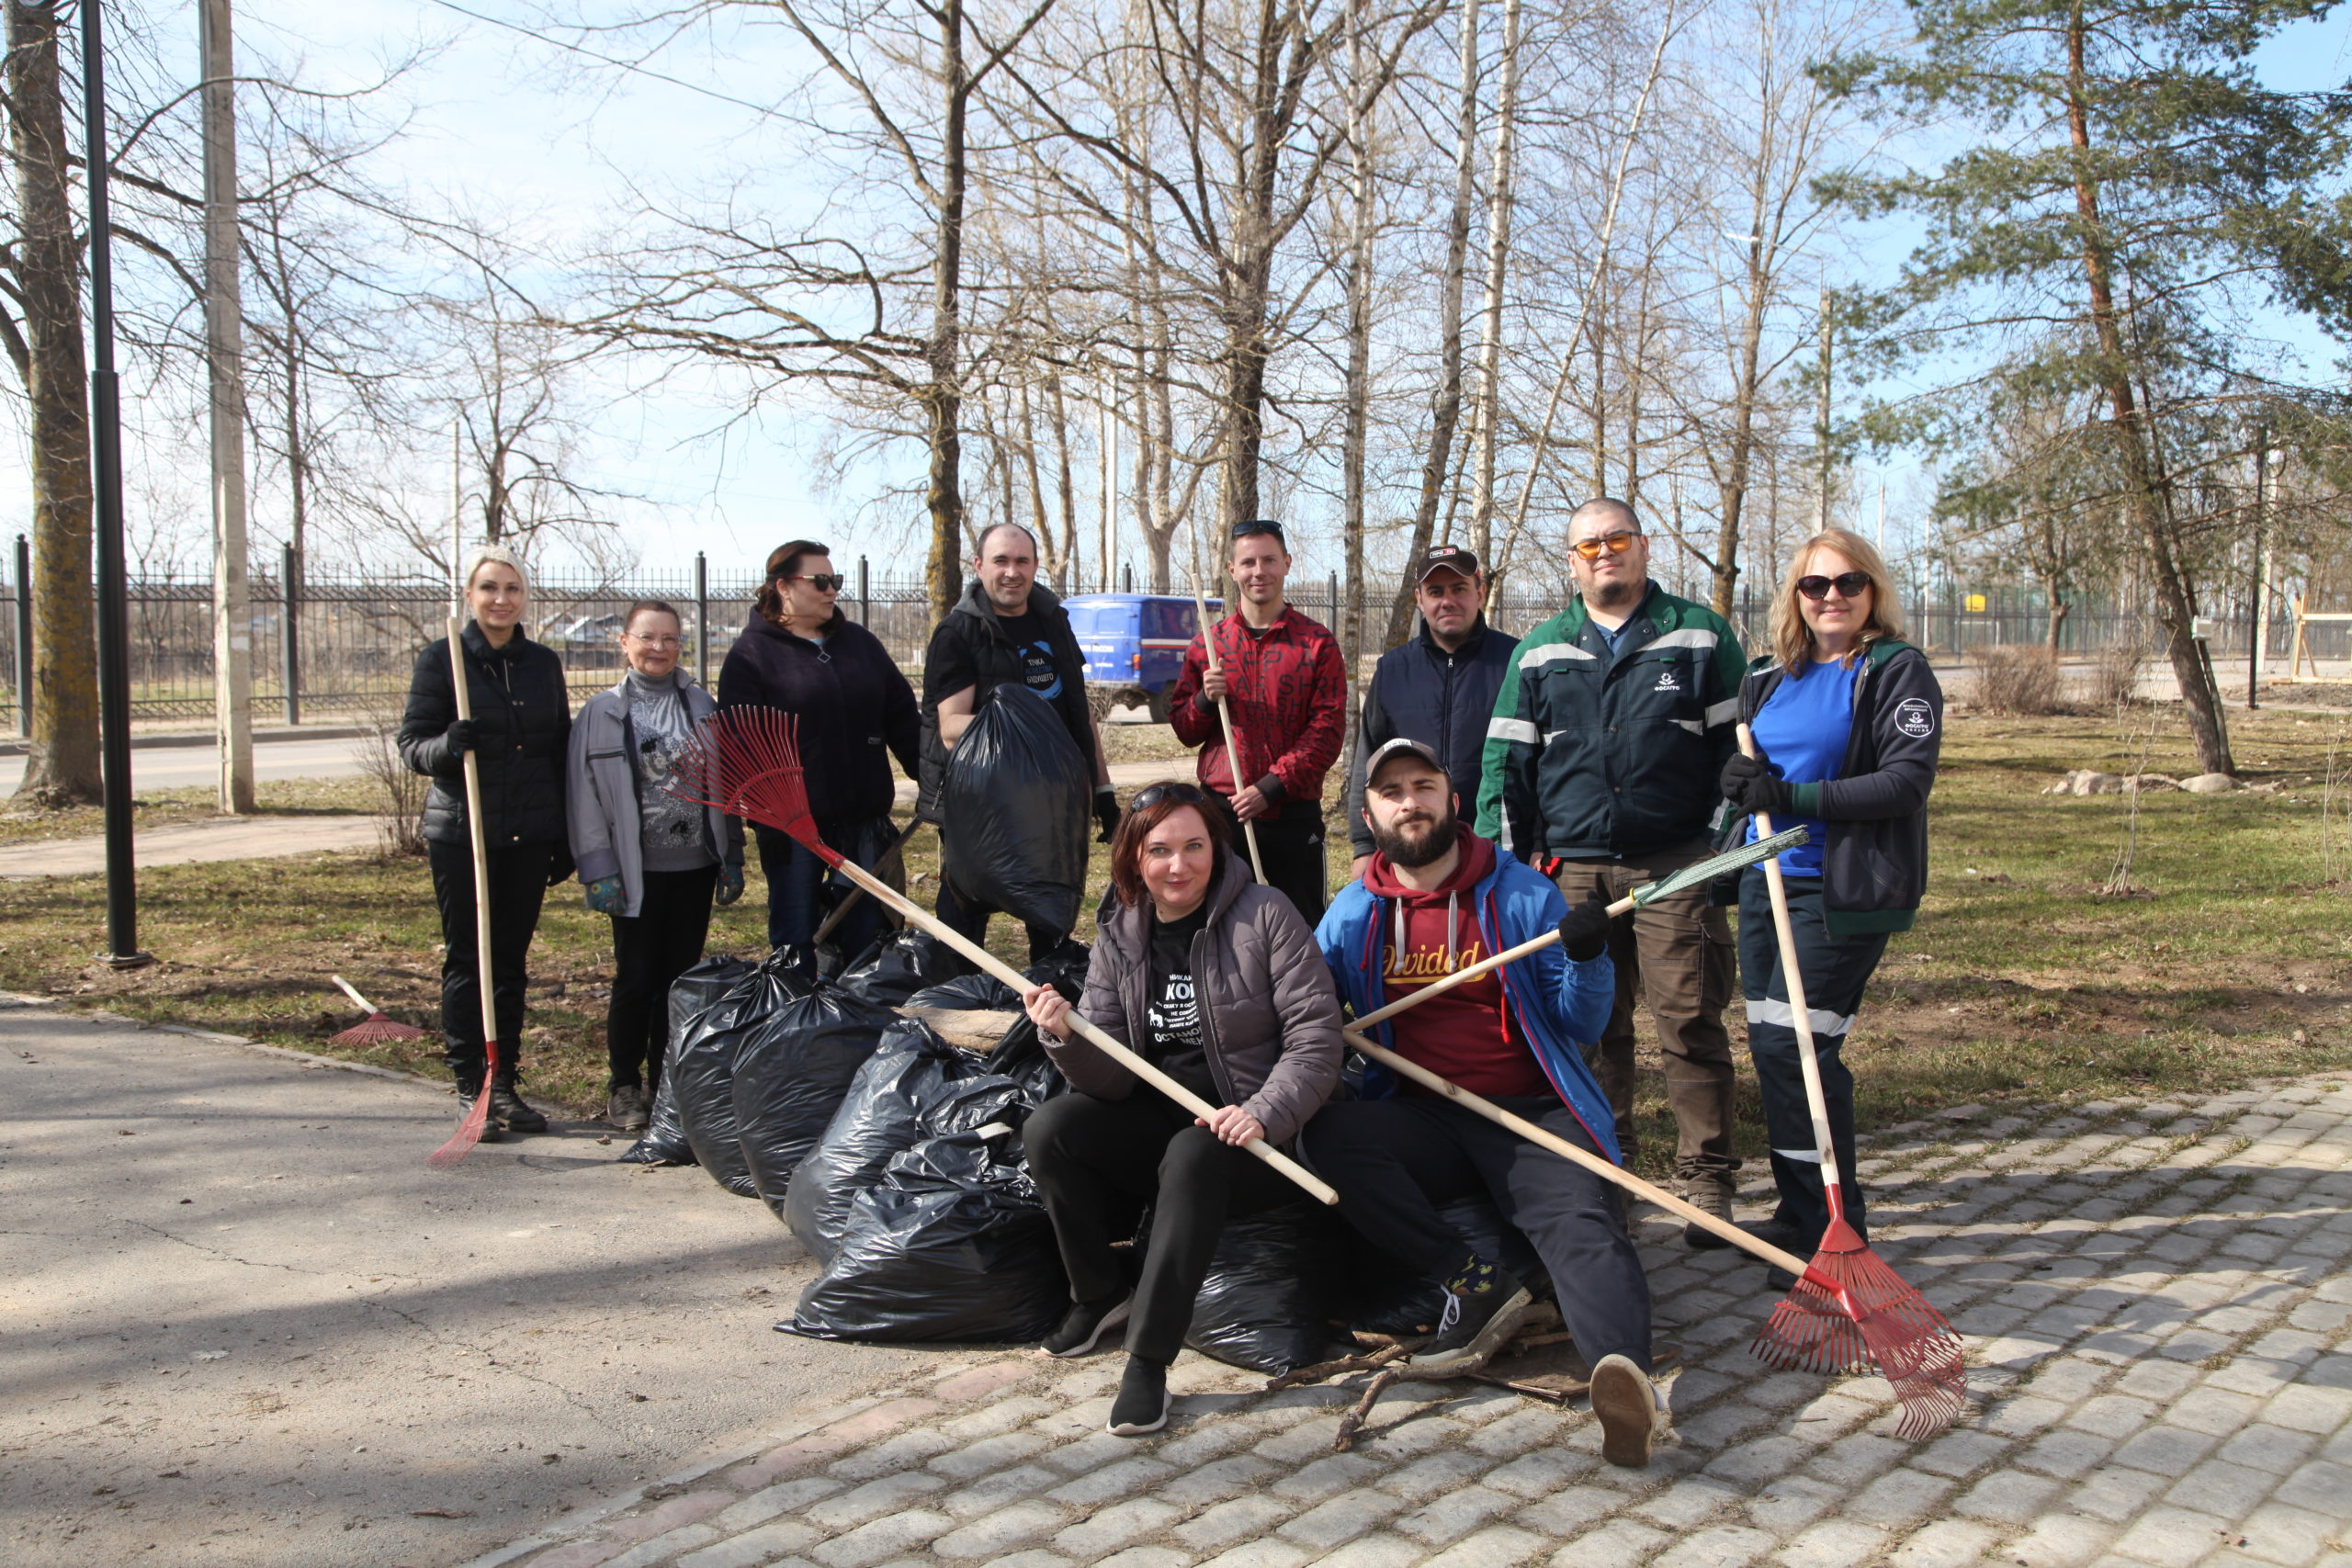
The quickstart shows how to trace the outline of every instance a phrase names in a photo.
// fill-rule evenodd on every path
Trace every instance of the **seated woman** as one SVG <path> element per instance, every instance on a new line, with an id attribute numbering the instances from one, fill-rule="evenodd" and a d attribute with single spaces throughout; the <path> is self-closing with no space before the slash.
<path id="1" fill-rule="evenodd" d="M 1027 990 L 1023 1002 L 1073 1092 L 1047 1101 L 1023 1128 L 1029 1168 L 1054 1225 L 1075 1304 L 1045 1347 L 1058 1357 L 1086 1355 L 1109 1329 L 1125 1322 L 1128 1361 L 1107 1429 L 1132 1437 L 1159 1430 L 1168 1416 L 1167 1370 L 1181 1347 L 1214 1246 L 1226 1219 L 1293 1201 L 1298 1190 L 1241 1145 L 1257 1137 L 1283 1145 L 1329 1097 L 1340 1079 L 1340 1016 L 1332 981 L 1306 922 L 1286 897 L 1256 884 L 1228 850 L 1226 820 L 1194 784 L 1168 782 L 1137 792 L 1111 847 L 1115 908 L 1101 921 L 1079 1013 L 1219 1110 L 1204 1122 L 1069 1031 L 1069 1003 L 1048 986 Z M 1130 1292 L 1111 1244 L 1144 1201 L 1154 1209 L 1139 1283 Z"/>

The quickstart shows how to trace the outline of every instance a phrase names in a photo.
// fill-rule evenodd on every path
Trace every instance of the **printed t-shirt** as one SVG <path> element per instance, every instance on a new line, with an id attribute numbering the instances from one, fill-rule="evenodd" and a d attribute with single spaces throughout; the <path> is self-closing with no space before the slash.
<path id="1" fill-rule="evenodd" d="M 1155 913 L 1151 919 L 1146 999 L 1148 1035 L 1146 1058 L 1214 1105 L 1222 1100 L 1206 1059 L 1201 1012 L 1193 973 L 1192 944 L 1205 927 L 1208 910 L 1205 899 L 1200 908 L 1173 922 L 1162 922 Z"/>
<path id="2" fill-rule="evenodd" d="M 1487 1097 L 1544 1096 L 1556 1094 L 1509 1008 L 1500 971 L 1489 971 L 1390 1020 L 1397 1052 L 1471 1091 Z M 1383 944 L 1382 995 L 1391 1003 L 1488 955 L 1476 917 L 1476 888 L 1495 868 L 1496 846 L 1460 827 L 1463 852 L 1454 873 L 1439 887 L 1423 892 L 1405 887 L 1384 853 L 1375 853 L 1366 873 L 1367 889 L 1389 902 Z M 1432 1092 L 1401 1080 L 1400 1092 L 1419 1095 Z"/>

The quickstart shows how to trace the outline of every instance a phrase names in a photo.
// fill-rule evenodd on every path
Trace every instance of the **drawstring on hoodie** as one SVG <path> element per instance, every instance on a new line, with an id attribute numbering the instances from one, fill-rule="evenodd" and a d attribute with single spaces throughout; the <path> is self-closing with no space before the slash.
<path id="1" fill-rule="evenodd" d="M 1446 947 L 1444 975 L 1452 975 L 1458 965 L 1459 891 L 1448 893 Z M 1394 931 L 1391 952 L 1401 953 L 1407 950 L 1406 900 L 1400 898 L 1391 899 Z"/>

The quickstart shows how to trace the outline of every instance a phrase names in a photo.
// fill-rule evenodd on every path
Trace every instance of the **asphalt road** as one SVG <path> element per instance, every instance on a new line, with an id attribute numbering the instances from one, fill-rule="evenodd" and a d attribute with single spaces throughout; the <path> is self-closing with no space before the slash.
<path id="1" fill-rule="evenodd" d="M 817 1343 L 772 1332 L 813 1271 L 803 1252 L 761 1203 L 728 1195 L 695 1168 L 652 1171 L 613 1163 L 625 1144 L 592 1125 L 479 1149 L 453 1173 L 424 1165 L 451 1125 L 452 1099 L 428 1088 L 201 1040 L 1 1004 L 0 1229 L 0 1561 L 48 1568 L 116 1568 L 134 1562 L 276 1568 L 450 1564 L 704 1453 L 737 1450 L 812 1400 L 830 1402 L 942 1359 L 938 1352 Z"/>
<path id="2" fill-rule="evenodd" d="M 346 777 L 358 773 L 356 738 L 317 740 L 274 741 L 255 746 L 255 772 L 257 780 Z M 132 752 L 131 775 L 135 790 L 213 785 L 218 778 L 217 749 L 209 745 L 183 747 L 136 747 Z M 0 798 L 13 792 L 22 775 L 26 758 L 18 755 L 0 755 Z"/>

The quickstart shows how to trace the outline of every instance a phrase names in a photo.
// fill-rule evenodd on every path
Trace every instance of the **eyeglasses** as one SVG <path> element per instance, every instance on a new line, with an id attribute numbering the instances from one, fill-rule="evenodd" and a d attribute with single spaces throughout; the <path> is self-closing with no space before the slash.
<path id="1" fill-rule="evenodd" d="M 639 634 L 628 633 L 629 637 L 639 645 L 657 649 L 674 649 L 682 646 L 683 638 L 678 636 L 648 637 Z"/>
<path id="2" fill-rule="evenodd" d="M 819 592 L 840 592 L 845 587 L 847 580 L 845 574 L 813 573 L 809 574 L 779 574 L 774 581 L 801 581 L 808 582 Z"/>
<path id="3" fill-rule="evenodd" d="M 1830 577 L 1822 575 L 1808 575 L 1799 579 L 1795 586 L 1806 598 L 1817 602 L 1825 600 L 1834 587 L 1840 597 L 1849 600 L 1858 599 L 1873 586 L 1871 577 L 1865 571 L 1854 570 Z"/>
<path id="4" fill-rule="evenodd" d="M 1639 536 L 1633 532 L 1619 530 L 1602 536 L 1576 541 L 1569 547 L 1577 555 L 1587 560 L 1597 559 L 1605 549 L 1611 554 L 1624 554 Z"/>
<path id="5" fill-rule="evenodd" d="M 1235 541 L 1260 535 L 1271 536 L 1286 548 L 1286 540 L 1282 524 L 1269 519 L 1245 520 L 1233 525 L 1230 535 Z"/>
<path id="6" fill-rule="evenodd" d="M 1168 800 L 1196 806 L 1206 806 L 1207 796 L 1198 785 L 1179 781 L 1172 781 L 1148 786 L 1132 796 L 1127 806 L 1130 811 L 1148 810 Z"/>

